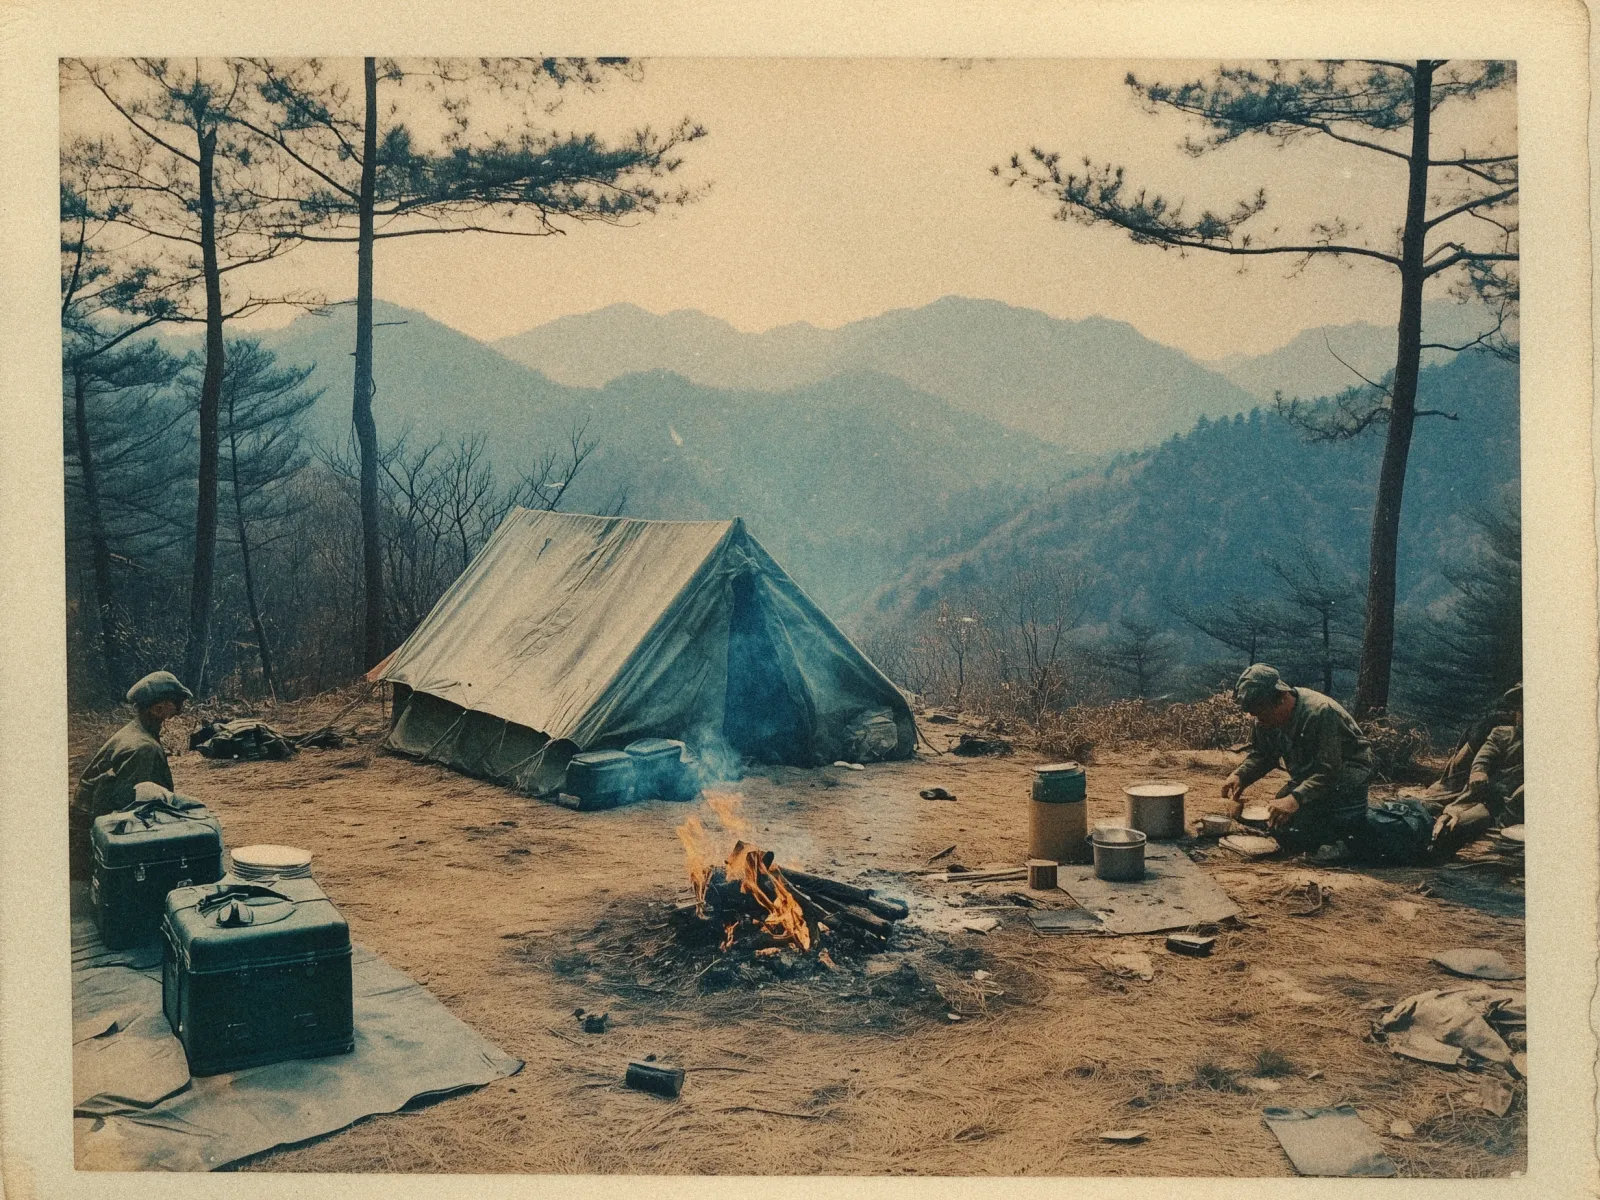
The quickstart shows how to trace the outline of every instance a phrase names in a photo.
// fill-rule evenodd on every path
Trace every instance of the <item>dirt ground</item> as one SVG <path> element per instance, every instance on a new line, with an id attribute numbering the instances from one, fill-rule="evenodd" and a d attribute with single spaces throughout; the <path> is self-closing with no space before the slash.
<path id="1" fill-rule="evenodd" d="M 665 906 L 687 895 L 684 854 L 673 830 L 691 806 L 656 803 L 583 815 L 378 749 L 385 716 L 376 699 L 350 712 L 359 740 L 343 749 L 303 751 L 290 762 L 215 763 L 187 751 L 172 757 L 176 786 L 219 812 L 229 845 L 279 841 L 312 851 L 316 876 L 349 920 L 353 937 L 423 983 L 461 1018 L 527 1065 L 517 1076 L 401 1114 L 375 1117 L 311 1144 L 261 1155 L 245 1169 L 282 1171 L 1030 1175 L 1286 1175 L 1294 1172 L 1260 1116 L 1263 1107 L 1352 1104 L 1405 1176 L 1505 1176 L 1526 1166 L 1526 1096 L 1502 1119 L 1475 1107 L 1476 1077 L 1396 1057 L 1367 1036 L 1380 1004 L 1451 982 L 1428 958 L 1452 946 L 1492 947 L 1521 969 L 1524 937 L 1515 894 L 1473 883 L 1485 870 L 1313 870 L 1300 863 L 1248 863 L 1213 849 L 1201 864 L 1243 911 L 1208 959 L 1166 953 L 1162 937 L 1039 936 L 1003 897 L 1021 884 L 970 889 L 1002 922 L 992 933 L 896 931 L 895 952 L 841 972 L 702 990 L 660 955 Z M 908 876 L 949 845 L 968 867 L 1025 858 L 1031 755 L 967 760 L 923 751 L 916 760 L 862 770 L 761 768 L 734 787 L 759 838 L 785 861 L 914 901 L 963 892 Z M 1088 768 L 1090 821 L 1120 817 L 1124 784 L 1154 776 L 1190 784 L 1190 819 L 1206 811 L 1234 757 L 1222 752 L 1099 753 Z M 673 1102 L 623 1087 L 625 1064 L 648 1057 L 691 1069 L 681 1097 Z M 337 696 L 262 714 L 289 731 L 313 729 L 341 707 Z M 1329 906 L 1313 917 L 1289 916 L 1284 890 L 1310 877 L 1333 889 Z M 1152 981 L 1111 975 L 1094 957 L 1123 949 L 1148 951 L 1156 969 Z M 72 777 L 116 721 L 85 717 L 74 724 Z M 584 1034 L 577 1010 L 610 1013 L 606 1033 Z M 1102 1130 L 1145 1129 L 1140 1144 L 1104 1143 Z M 197 722 L 186 713 L 165 736 L 175 748 Z M 919 798 L 933 785 L 955 793 L 955 803 Z M 1394 1120 L 1410 1122 L 1413 1137 L 1390 1136 Z M 937 744 L 958 727 L 929 726 Z"/>

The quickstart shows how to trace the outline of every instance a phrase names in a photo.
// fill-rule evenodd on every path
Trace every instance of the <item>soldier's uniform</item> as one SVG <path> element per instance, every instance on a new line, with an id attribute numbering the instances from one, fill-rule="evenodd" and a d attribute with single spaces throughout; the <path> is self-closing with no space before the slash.
<path id="1" fill-rule="evenodd" d="M 92 758 L 83 773 L 69 808 L 69 872 L 73 879 L 87 878 L 90 871 L 90 833 L 95 817 L 132 805 L 136 784 L 149 781 L 171 791 L 173 782 L 165 748 L 144 723 L 144 710 L 163 699 L 189 698 L 190 693 L 168 672 L 158 672 L 138 681 L 127 695 L 140 713 L 113 734 Z"/>
<path id="2" fill-rule="evenodd" d="M 1469 791 L 1480 796 L 1495 817 L 1505 823 L 1519 823 L 1523 817 L 1523 795 L 1524 775 L 1522 730 L 1513 724 L 1494 728 L 1473 760 L 1469 782 Z"/>
<path id="3" fill-rule="evenodd" d="M 1358 855 L 1365 840 L 1369 783 L 1374 769 L 1370 744 L 1348 712 L 1334 700 L 1309 688 L 1284 686 L 1271 668 L 1258 666 L 1245 673 L 1258 672 L 1262 678 L 1252 681 L 1271 691 L 1293 692 L 1296 703 L 1287 724 L 1274 730 L 1255 723 L 1249 753 L 1235 773 L 1243 790 L 1281 764 L 1290 776 L 1290 787 L 1300 807 L 1289 820 L 1272 831 L 1282 847 L 1291 853 L 1309 850 L 1344 839 Z"/>

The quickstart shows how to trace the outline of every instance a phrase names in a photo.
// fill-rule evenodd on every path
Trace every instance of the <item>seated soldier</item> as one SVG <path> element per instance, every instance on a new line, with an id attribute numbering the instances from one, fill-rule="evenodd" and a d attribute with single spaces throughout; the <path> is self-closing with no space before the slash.
<path id="1" fill-rule="evenodd" d="M 1366 849 L 1368 786 L 1373 769 L 1370 744 L 1352 717 L 1336 701 L 1312 689 L 1287 686 L 1273 667 L 1258 663 L 1244 670 L 1235 686 L 1236 703 L 1255 718 L 1248 756 L 1222 786 L 1221 795 L 1233 803 L 1232 816 L 1239 816 L 1241 792 L 1282 763 L 1291 780 L 1270 803 L 1269 824 L 1282 849 L 1291 853 L 1310 852 L 1343 842 L 1347 851 L 1358 856 Z"/>
<path id="2" fill-rule="evenodd" d="M 1444 808 L 1434 825 L 1434 848 L 1436 852 L 1451 853 L 1466 845 L 1493 826 L 1520 824 L 1523 819 L 1523 718 L 1520 684 L 1508 693 L 1505 699 L 1512 708 L 1511 723 L 1496 727 L 1490 732 L 1473 758 L 1465 788 Z"/>
<path id="3" fill-rule="evenodd" d="M 130 688 L 126 698 L 135 710 L 134 718 L 111 736 L 88 763 L 69 807 L 69 874 L 74 879 L 89 878 L 91 863 L 90 831 L 96 816 L 119 810 L 134 802 L 136 784 L 149 781 L 171 790 L 173 782 L 165 750 L 159 738 L 163 722 L 176 716 L 192 694 L 171 672 L 157 671 L 142 678 Z"/>
<path id="4" fill-rule="evenodd" d="M 1449 758 L 1439 780 L 1428 788 L 1427 797 L 1431 800 L 1441 797 L 1436 803 L 1448 803 L 1466 790 L 1474 759 L 1493 730 L 1513 723 L 1514 714 L 1521 710 L 1521 686 L 1519 682 L 1500 697 L 1489 712 L 1475 721 L 1463 732 Z"/>

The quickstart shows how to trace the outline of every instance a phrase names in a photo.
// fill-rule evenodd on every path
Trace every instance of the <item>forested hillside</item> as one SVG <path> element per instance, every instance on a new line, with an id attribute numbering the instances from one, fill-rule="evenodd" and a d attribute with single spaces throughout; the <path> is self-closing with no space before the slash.
<path id="1" fill-rule="evenodd" d="M 1287 590 L 1273 563 L 1292 571 L 1306 558 L 1347 593 L 1336 615 L 1334 638 L 1349 647 L 1360 622 L 1360 600 L 1381 437 L 1379 429 L 1346 443 L 1317 443 L 1276 412 L 1256 410 L 1227 421 L 1200 421 L 1189 433 L 1060 486 L 1036 489 L 1020 502 L 977 493 L 960 497 L 902 543 L 903 570 L 872 601 L 867 630 L 902 627 L 928 615 L 995 605 L 993 583 L 1013 577 L 1020 564 L 1066 571 L 1078 612 L 1071 624 L 1076 646 L 1126 641 L 1128 625 L 1148 627 L 1167 660 L 1166 685 L 1183 686 L 1182 666 L 1247 661 L 1248 648 L 1227 646 L 1200 627 L 1248 638 L 1252 602 L 1278 601 Z M 1447 603 L 1455 590 L 1448 575 L 1473 570 L 1484 539 L 1479 516 L 1515 513 L 1518 465 L 1518 369 L 1487 354 L 1473 353 L 1424 372 L 1419 404 L 1453 415 L 1423 420 L 1410 457 L 1401 536 L 1400 602 L 1414 618 Z M 1277 653 L 1315 659 L 1312 634 L 1283 636 L 1282 623 L 1262 620 L 1255 654 Z M 1344 655 L 1335 686 L 1348 682 L 1350 660 Z"/>

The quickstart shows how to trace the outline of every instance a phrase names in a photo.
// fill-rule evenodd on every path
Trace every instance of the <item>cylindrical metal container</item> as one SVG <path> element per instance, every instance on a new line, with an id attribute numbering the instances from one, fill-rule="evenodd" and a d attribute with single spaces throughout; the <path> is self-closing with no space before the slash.
<path id="1" fill-rule="evenodd" d="M 1082 863 L 1091 860 L 1087 843 L 1086 778 L 1082 767 L 1073 761 L 1035 767 L 1030 810 L 1029 858 L 1065 863 Z"/>
<path id="2" fill-rule="evenodd" d="M 1091 839 L 1095 874 L 1098 878 L 1108 881 L 1133 881 L 1143 879 L 1145 872 L 1144 854 L 1147 835 L 1137 830 L 1101 826 L 1096 828 Z"/>
<path id="3" fill-rule="evenodd" d="M 1028 876 L 1028 886 L 1030 890 L 1052 890 L 1058 888 L 1058 863 L 1051 860 L 1029 859 L 1026 865 Z"/>
<path id="4" fill-rule="evenodd" d="M 1126 827 L 1144 832 L 1151 840 L 1167 840 L 1180 838 L 1186 835 L 1184 799 L 1188 789 L 1186 785 L 1163 782 L 1145 782 L 1130 785 L 1124 788 L 1126 799 Z"/>

